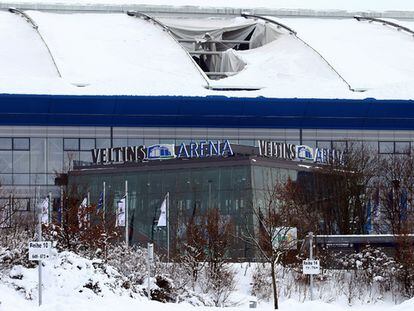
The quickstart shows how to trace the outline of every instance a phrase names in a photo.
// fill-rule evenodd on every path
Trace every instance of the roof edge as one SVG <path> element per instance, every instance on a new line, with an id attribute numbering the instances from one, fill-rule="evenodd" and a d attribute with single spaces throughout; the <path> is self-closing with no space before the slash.
<path id="1" fill-rule="evenodd" d="M 249 14 L 260 15 L 286 17 L 292 17 L 343 18 L 351 18 L 356 15 L 378 18 L 414 19 L 414 11 L 358 11 L 336 10 L 291 9 L 287 8 L 276 9 L 266 8 L 220 7 L 203 7 L 190 5 L 186 6 L 162 5 L 134 4 L 104 4 L 54 3 L 12 2 L 0 2 L 0 9 L 6 10 L 11 7 L 15 7 L 24 10 L 83 12 L 121 13 L 130 10 L 138 10 L 144 13 L 177 14 L 223 15 L 239 15 L 245 12 L 249 12 Z"/>

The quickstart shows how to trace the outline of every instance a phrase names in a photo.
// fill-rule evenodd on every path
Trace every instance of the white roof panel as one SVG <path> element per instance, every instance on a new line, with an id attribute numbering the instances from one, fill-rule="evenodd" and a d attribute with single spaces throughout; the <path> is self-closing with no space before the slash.
<path id="1" fill-rule="evenodd" d="M 318 51 L 348 82 L 355 89 L 367 88 L 369 89 L 384 88 L 402 83 L 414 83 L 414 40 L 413 36 L 377 22 L 358 21 L 354 19 L 323 19 L 287 18 L 282 20 L 298 32 L 298 36 Z"/>
<path id="2" fill-rule="evenodd" d="M 345 98 L 361 98 L 370 97 L 381 98 L 414 99 L 414 37 L 405 33 L 378 23 L 359 22 L 353 19 L 303 18 L 284 18 L 279 20 L 296 30 L 299 37 L 316 49 L 343 77 L 354 89 L 367 88 L 367 92 L 359 93 L 350 91 L 344 82 L 315 51 L 294 36 L 285 32 L 274 41 L 262 47 L 233 53 L 247 64 L 241 72 L 228 78 L 210 82 L 214 87 L 259 88 L 253 91 L 214 91 L 205 89 L 207 82 L 186 52 L 168 33 L 152 22 L 118 13 L 50 13 L 35 11 L 27 12 L 39 26 L 39 30 L 50 49 L 63 78 L 59 78 L 45 46 L 34 29 L 19 16 L 3 11 L 0 15 L 0 93 L 69 94 L 104 95 L 173 95 L 204 96 L 208 95 L 286 97 Z M 210 21 L 212 27 L 252 23 L 252 20 L 228 17 L 223 19 L 198 17 L 199 25 L 208 29 Z M 183 16 L 176 19 L 168 18 L 170 24 L 194 25 L 195 18 L 190 15 L 188 20 Z M 412 28 L 414 21 L 402 21 L 404 25 Z"/>
<path id="3" fill-rule="evenodd" d="M 57 73 L 49 56 L 47 50 L 41 41 L 34 28 L 22 18 L 4 11 L 0 11 L 0 76 L 4 77 L 10 80 L 15 78 L 19 79 L 22 77 L 57 77 Z"/>

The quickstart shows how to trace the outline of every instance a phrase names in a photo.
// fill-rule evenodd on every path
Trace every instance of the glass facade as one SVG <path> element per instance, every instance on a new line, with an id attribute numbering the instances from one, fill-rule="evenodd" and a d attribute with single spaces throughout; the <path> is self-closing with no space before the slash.
<path id="1" fill-rule="evenodd" d="M 112 214 L 117 203 L 125 194 L 125 181 L 128 181 L 128 198 L 129 224 L 133 227 L 131 243 L 145 243 L 149 240 L 153 240 L 158 246 L 166 247 L 166 228 L 157 228 L 157 223 L 160 213 L 160 208 L 167 192 L 169 193 L 171 245 L 175 239 L 181 240 L 185 238 L 185 229 L 190 217 L 194 216 L 196 220 L 201 218 L 210 208 L 218 208 L 222 217 L 230 220 L 233 226 L 233 246 L 227 255 L 242 260 L 253 256 L 252 246 L 240 239 L 253 224 L 255 218 L 252 211 L 254 207 L 265 206 L 267 192 L 278 181 L 285 181 L 289 177 L 295 181 L 301 168 L 294 162 L 289 163 L 290 168 L 278 167 L 279 164 L 259 164 L 248 157 L 222 162 L 215 160 L 208 163 L 202 162 L 197 165 L 198 160 L 173 160 L 175 167 L 169 167 L 161 162 L 150 167 L 139 165 L 126 169 L 119 165 L 97 169 L 80 169 L 69 173 L 69 187 L 75 187 L 80 197 L 86 196 L 89 191 L 92 204 L 97 204 L 105 181 L 106 205 L 108 213 Z"/>
<path id="2" fill-rule="evenodd" d="M 58 198 L 60 192 L 58 187 L 54 186 L 54 179 L 58 173 L 66 172 L 72 168 L 74 161 L 91 162 L 91 149 L 121 146 L 142 145 L 149 145 L 161 143 L 178 143 L 205 140 L 222 140 L 227 139 L 236 144 L 257 146 L 257 140 L 261 139 L 323 147 L 331 147 L 341 149 L 345 149 L 349 141 L 355 141 L 365 143 L 374 152 L 387 155 L 404 153 L 411 149 L 414 139 L 414 131 L 390 131 L 324 130 L 233 128 L 170 128 L 154 127 L 150 128 L 140 127 L 98 127 L 76 126 L 55 127 L 51 126 L 0 126 L 0 181 L 2 188 L 2 197 L 7 198 L 12 192 L 15 197 L 30 201 L 31 209 L 39 199 L 51 192 L 54 198 Z"/>
<path id="3" fill-rule="evenodd" d="M 237 166 L 217 167 L 184 168 L 168 170 L 139 171 L 122 173 L 113 173 L 97 172 L 96 174 L 70 175 L 69 184 L 73 183 L 81 189 L 90 191 L 91 202 L 97 202 L 100 194 L 103 190 L 103 182 L 106 182 L 107 205 L 111 210 L 125 194 L 125 180 L 128 180 L 128 202 L 130 223 L 133 227 L 132 243 L 152 239 L 159 245 L 166 245 L 166 230 L 157 229 L 156 225 L 160 212 L 160 206 L 168 191 L 170 199 L 170 219 L 172 238 L 181 238 L 186 222 L 191 215 L 203 215 L 210 208 L 218 208 L 223 216 L 231 219 L 234 225 L 235 234 L 242 230 L 241 224 L 245 222 L 246 215 L 246 208 L 251 207 L 252 198 L 251 171 L 250 166 Z M 241 258 L 249 251 L 249 247 L 238 241 L 236 252 Z"/>

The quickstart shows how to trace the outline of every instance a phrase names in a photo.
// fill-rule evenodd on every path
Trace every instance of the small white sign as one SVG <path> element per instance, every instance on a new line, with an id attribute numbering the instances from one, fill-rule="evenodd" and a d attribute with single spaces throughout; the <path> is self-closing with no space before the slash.
<path id="1" fill-rule="evenodd" d="M 320 272 L 320 261 L 318 260 L 304 260 L 303 263 L 303 274 L 312 274 L 312 275 L 321 273 Z"/>
<path id="2" fill-rule="evenodd" d="M 154 247 L 152 243 L 148 243 L 148 258 L 152 264 L 153 260 L 154 262 Z"/>
<path id="3" fill-rule="evenodd" d="M 50 257 L 52 243 L 49 241 L 42 241 L 38 242 L 29 242 L 29 260 L 35 261 L 47 259 Z"/>

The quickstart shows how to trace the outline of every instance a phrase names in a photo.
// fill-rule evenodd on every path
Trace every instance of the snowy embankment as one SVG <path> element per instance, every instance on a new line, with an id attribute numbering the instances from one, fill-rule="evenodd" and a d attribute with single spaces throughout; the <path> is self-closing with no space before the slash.
<path id="1" fill-rule="evenodd" d="M 138 286 L 131 286 L 126 278 L 112 267 L 105 264 L 100 260 L 89 260 L 69 252 L 58 253 L 50 260 L 44 262 L 43 273 L 43 305 L 39 308 L 37 304 L 37 268 L 27 268 L 17 265 L 0 276 L 0 311 L 35 310 L 57 310 L 61 311 L 84 310 L 94 311 L 117 310 L 127 311 L 132 310 L 204 310 L 212 310 L 216 308 L 201 306 L 196 307 L 190 304 L 191 298 L 188 302 L 176 303 L 164 303 L 150 301 L 144 296 L 145 284 Z M 397 306 L 389 301 L 377 301 L 371 304 L 355 304 L 351 308 L 343 297 L 329 303 L 319 300 L 312 302 L 294 295 L 295 299 L 286 299 L 282 292 L 280 310 L 316 311 L 365 310 L 409 311 L 414 309 L 414 298 Z M 237 287 L 231 298 L 233 306 L 225 308 L 229 310 L 243 310 L 249 308 L 249 302 L 256 299 L 250 295 L 251 290 L 252 276 L 255 270 L 255 265 L 243 264 L 233 264 L 233 268 L 236 272 L 236 279 Z M 279 283 L 284 292 L 289 287 L 285 284 L 292 284 L 287 275 L 279 277 Z M 261 310 L 272 310 L 272 302 L 260 302 L 257 308 Z M 330 296 L 335 297 L 334 286 L 332 286 Z M 330 286 L 325 286 L 325 291 L 329 291 Z"/>

